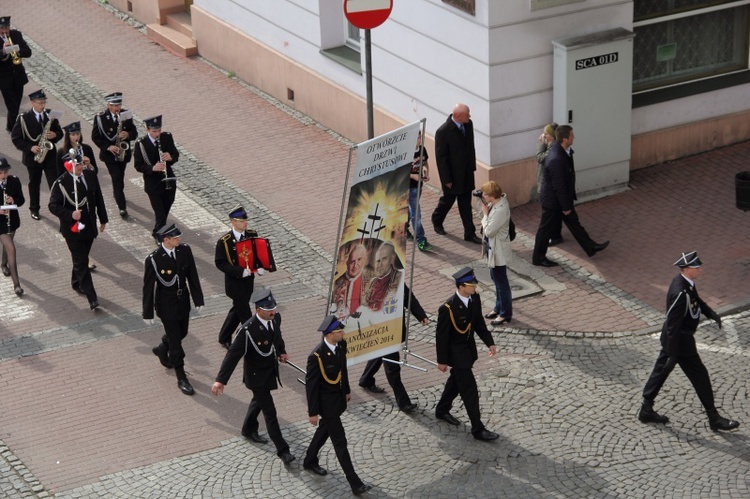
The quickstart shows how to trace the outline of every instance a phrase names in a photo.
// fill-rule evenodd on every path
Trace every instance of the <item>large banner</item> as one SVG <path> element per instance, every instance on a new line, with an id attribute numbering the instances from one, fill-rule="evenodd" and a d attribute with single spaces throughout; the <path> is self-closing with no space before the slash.
<path id="1" fill-rule="evenodd" d="M 358 145 L 356 149 L 356 163 L 350 175 L 352 180 L 335 269 L 334 283 L 330 303 L 330 311 L 346 324 L 345 337 L 348 347 L 348 365 L 359 363 L 400 350 L 403 339 L 404 283 L 406 255 L 406 225 L 408 218 L 409 175 L 411 170 L 421 123 L 416 122 Z"/>

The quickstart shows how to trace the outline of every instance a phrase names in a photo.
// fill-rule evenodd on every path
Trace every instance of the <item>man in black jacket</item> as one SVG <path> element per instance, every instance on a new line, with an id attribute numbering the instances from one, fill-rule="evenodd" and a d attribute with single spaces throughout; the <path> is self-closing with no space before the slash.
<path id="1" fill-rule="evenodd" d="M 2 38 L 2 51 L 0 55 L 0 89 L 7 109 L 6 130 L 10 132 L 17 118 L 23 95 L 24 85 L 29 81 L 22 60 L 31 56 L 32 52 L 21 32 L 10 27 L 10 16 L 0 17 L 0 38 Z M 14 46 L 18 46 L 18 50 L 10 50 Z M 21 62 L 16 64 L 13 60 Z"/>
<path id="2" fill-rule="evenodd" d="M 652 372 L 643 390 L 643 402 L 637 417 L 643 422 L 665 423 L 669 421 L 668 417 L 658 414 L 653 408 L 653 402 L 675 366 L 679 365 L 692 384 L 709 417 L 709 426 L 714 430 L 730 430 L 739 427 L 739 422 L 722 417 L 718 412 L 714 404 L 714 397 L 708 372 L 698 353 L 694 336 L 702 314 L 717 322 L 721 329 L 721 318 L 699 296 L 694 282 L 702 272 L 702 264 L 696 251 L 683 253 L 674 265 L 680 268 L 681 272 L 671 282 L 667 296 L 667 315 L 663 325 L 660 340 L 662 347 Z"/>
<path id="3" fill-rule="evenodd" d="M 171 133 L 161 131 L 162 125 L 162 116 L 160 115 L 144 120 L 147 131 L 146 136 L 138 139 L 134 144 L 134 168 L 143 174 L 144 184 L 144 189 L 149 198 L 155 217 L 155 225 L 151 235 L 156 239 L 156 232 L 167 223 L 167 218 L 175 199 L 176 184 L 173 166 L 179 159 L 179 153 L 176 147 Z"/>
<path id="4" fill-rule="evenodd" d="M 431 217 L 435 232 L 440 235 L 446 235 L 443 223 L 449 211 L 457 200 L 464 231 L 464 240 L 481 244 L 481 239 L 476 236 L 476 230 L 473 220 L 471 204 L 471 194 L 475 187 L 474 174 L 476 167 L 476 158 L 474 140 L 473 124 L 470 118 L 470 109 L 466 104 L 458 103 L 454 108 L 452 113 L 436 132 L 435 137 L 435 147 L 436 161 L 442 187 L 443 193 Z"/>
<path id="5" fill-rule="evenodd" d="M 341 420 L 341 414 L 346 410 L 347 402 L 351 399 L 346 357 L 346 343 L 343 339 L 344 325 L 333 315 L 328 315 L 318 329 L 325 336 L 308 357 L 306 375 L 306 390 L 309 420 L 311 424 L 317 428 L 305 456 L 303 467 L 318 475 L 326 475 L 327 471 L 319 465 L 318 453 L 330 436 L 338 460 L 355 496 L 370 490 L 371 486 L 363 482 L 355 472 L 347 446 L 346 435 Z"/>
<path id="6" fill-rule="evenodd" d="M 560 125 L 556 131 L 556 141 L 552 146 L 545 160 L 543 175 L 544 179 L 540 196 L 542 207 L 542 214 L 535 240 L 532 261 L 533 265 L 547 267 L 555 267 L 558 263 L 548 259 L 546 255 L 550 240 L 558 230 L 561 219 L 589 257 L 606 248 L 610 242 L 598 243 L 594 242 L 580 223 L 574 204 L 577 199 L 575 184 L 575 174 L 572 145 L 575 137 L 572 127 L 565 125 Z"/>
<path id="7" fill-rule="evenodd" d="M 277 454 L 285 464 L 291 463 L 295 458 L 289 451 L 289 446 L 282 436 L 277 417 L 277 413 L 271 391 L 277 389 L 279 377 L 279 362 L 286 362 L 288 357 L 280 329 L 281 316 L 276 310 L 277 304 L 270 290 L 260 290 L 253 299 L 256 307 L 256 315 L 245 323 L 236 337 L 225 357 L 211 392 L 216 396 L 222 393 L 240 359 L 244 356 L 244 374 L 243 379 L 246 387 L 253 393 L 243 425 L 241 434 L 252 441 L 259 443 L 267 443 L 266 439 L 258 434 L 258 416 L 262 411 L 268 432 L 277 449 Z"/>
<path id="8" fill-rule="evenodd" d="M 92 311 L 99 306 L 97 294 L 94 288 L 89 262 L 89 254 L 94 240 L 99 232 L 103 232 L 108 222 L 108 216 L 96 173 L 91 170 L 85 170 L 82 162 L 68 160 L 65 166 L 68 171 L 59 177 L 52 186 L 48 208 L 60 220 L 60 230 L 70 251 L 73 265 L 71 285 L 74 290 L 86 296 Z M 97 231 L 97 222 L 101 223 Z"/>
<path id="9" fill-rule="evenodd" d="M 478 389 L 472 370 L 473 364 L 478 358 L 476 343 L 474 337 L 475 332 L 489 348 L 489 356 L 495 356 L 496 348 L 491 334 L 487 328 L 482 314 L 480 297 L 476 292 L 477 281 L 472 268 L 466 266 L 453 275 L 458 290 L 439 307 L 436 334 L 436 345 L 438 369 L 445 373 L 451 366 L 451 372 L 436 408 L 436 417 L 456 426 L 460 424 L 459 420 L 450 414 L 453 402 L 459 393 L 471 421 L 471 432 L 476 440 L 489 441 L 498 439 L 498 434 L 487 430 L 481 420 Z"/>

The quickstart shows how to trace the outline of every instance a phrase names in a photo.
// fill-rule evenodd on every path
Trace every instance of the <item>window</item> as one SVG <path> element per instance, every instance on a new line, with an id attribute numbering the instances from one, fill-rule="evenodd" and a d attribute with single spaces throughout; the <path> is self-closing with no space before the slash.
<path id="1" fill-rule="evenodd" d="M 350 23 L 351 22 L 346 21 L 346 45 L 359 53 L 361 51 L 360 46 L 360 29 Z"/>
<path id="2" fill-rule="evenodd" d="M 750 0 L 733 1 L 725 0 L 634 0 L 634 47 L 633 92 L 637 93 L 686 82 L 748 69 L 748 16 L 750 12 Z"/>

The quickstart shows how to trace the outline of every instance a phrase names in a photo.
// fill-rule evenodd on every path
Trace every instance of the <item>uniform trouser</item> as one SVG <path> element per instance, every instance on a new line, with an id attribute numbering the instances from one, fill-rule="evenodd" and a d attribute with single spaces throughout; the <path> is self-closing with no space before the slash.
<path id="1" fill-rule="evenodd" d="M 262 411 L 265 421 L 267 431 L 277 450 L 277 454 L 289 451 L 289 445 L 284 439 L 281 432 L 277 417 L 277 413 L 273 399 L 270 390 L 252 390 L 253 396 L 250 402 L 242 428 L 242 435 L 248 435 L 258 431 L 258 416 Z"/>
<path id="2" fill-rule="evenodd" d="M 475 378 L 471 369 L 463 369 L 452 367 L 441 398 L 436 407 L 436 414 L 440 415 L 449 413 L 452 407 L 452 403 L 459 394 L 463 402 L 472 425 L 471 432 L 475 435 L 486 429 L 481 421 L 478 390 Z"/>
<path id="3" fill-rule="evenodd" d="M 443 194 L 439 199 L 438 204 L 432 214 L 431 219 L 434 227 L 442 228 L 444 220 L 455 202 L 458 201 L 458 207 L 464 230 L 464 238 L 469 238 L 476 235 L 476 229 L 473 222 L 473 218 L 471 206 L 471 192 L 460 194 Z"/>
<path id="4" fill-rule="evenodd" d="M 178 377 L 184 366 L 184 361 L 185 353 L 182 346 L 182 340 L 188 335 L 189 322 L 189 318 L 173 320 L 161 319 L 166 334 L 162 336 L 162 345 L 157 348 L 166 349 L 169 360 L 175 369 Z"/>
<path id="5" fill-rule="evenodd" d="M 29 193 L 29 209 L 32 211 L 40 211 L 40 188 L 43 173 L 46 178 L 48 186 L 50 189 L 57 177 L 54 156 L 54 151 L 49 151 L 45 159 L 44 163 L 40 164 L 35 162 L 32 166 L 25 165 L 29 175 L 28 189 Z"/>
<path id="6" fill-rule="evenodd" d="M 2 90 L 3 99 L 7 109 L 6 130 L 11 130 L 13 127 L 18 116 L 21 102 L 23 98 L 23 91 L 24 85 L 14 83 L 10 86 Z"/>
<path id="7" fill-rule="evenodd" d="M 125 170 L 128 164 L 124 162 L 107 162 L 106 165 L 108 171 L 111 177 L 114 198 L 119 210 L 126 210 L 127 206 L 124 190 L 124 182 Z"/>
<path id="8" fill-rule="evenodd" d="M 237 329 L 239 325 L 243 324 L 252 317 L 252 310 L 251 310 L 248 299 L 233 299 L 233 305 L 230 309 L 220 330 L 219 335 L 219 343 L 224 344 L 232 341 L 233 334 Z"/>
<path id="9" fill-rule="evenodd" d="M 389 385 L 392 387 L 397 404 L 401 408 L 411 403 L 410 399 L 401 379 L 401 365 L 390 362 L 383 362 L 383 358 L 391 359 L 397 361 L 401 360 L 398 350 L 379 358 L 369 360 L 359 380 L 359 386 L 368 387 L 375 385 L 375 381 L 374 376 L 384 363 L 384 369 Z"/>
<path id="10" fill-rule="evenodd" d="M 715 409 L 713 393 L 709 375 L 707 370 L 698 354 L 683 356 L 670 356 L 665 350 L 661 350 L 657 358 L 655 365 L 643 391 L 643 399 L 653 402 L 675 366 L 678 363 L 692 384 L 702 404 L 707 411 Z"/>
<path id="11" fill-rule="evenodd" d="M 65 239 L 71 255 L 73 266 L 71 277 L 71 288 L 78 289 L 85 294 L 89 302 L 97 299 L 97 295 L 93 283 L 89 266 L 89 254 L 94 241 L 93 238 L 82 239 L 71 237 Z"/>
<path id="12" fill-rule="evenodd" d="M 553 209 L 543 208 L 542 214 L 535 239 L 532 261 L 537 262 L 543 261 L 546 257 L 550 239 L 555 236 L 555 233 L 560 225 L 560 218 L 564 222 L 568 229 L 588 256 L 594 255 L 594 247 L 597 243 L 591 239 L 584 227 L 581 225 L 577 213 L 573 207 L 568 215 L 564 215 L 560 209 Z"/>
<path id="13" fill-rule="evenodd" d="M 337 458 L 351 487 L 356 488 L 362 485 L 363 483 L 354 470 L 350 455 L 347 448 L 347 443 L 345 431 L 339 416 L 320 417 L 318 425 L 303 462 L 303 466 L 308 467 L 319 464 L 318 458 L 318 454 L 320 450 L 330 436 Z"/>
<path id="14" fill-rule="evenodd" d="M 172 205 L 174 203 L 176 190 L 173 185 L 171 189 L 167 189 L 156 192 L 147 192 L 155 217 L 155 225 L 151 235 L 156 237 L 156 232 L 166 225 L 168 215 Z M 173 184 L 174 182 L 169 182 Z"/>

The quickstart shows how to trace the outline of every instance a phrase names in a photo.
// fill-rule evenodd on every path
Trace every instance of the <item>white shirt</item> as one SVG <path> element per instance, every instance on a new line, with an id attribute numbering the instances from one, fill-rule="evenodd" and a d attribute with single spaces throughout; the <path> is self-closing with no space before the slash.
<path id="1" fill-rule="evenodd" d="M 324 338 L 324 342 L 327 347 L 331 350 L 331 352 L 335 354 L 336 352 L 337 345 L 329 343 L 327 340 L 327 338 Z"/>
<path id="2" fill-rule="evenodd" d="M 457 292 L 456 291 L 456 296 L 458 296 L 463 303 L 468 309 L 469 307 L 469 297 L 465 297 L 460 294 Z"/>

